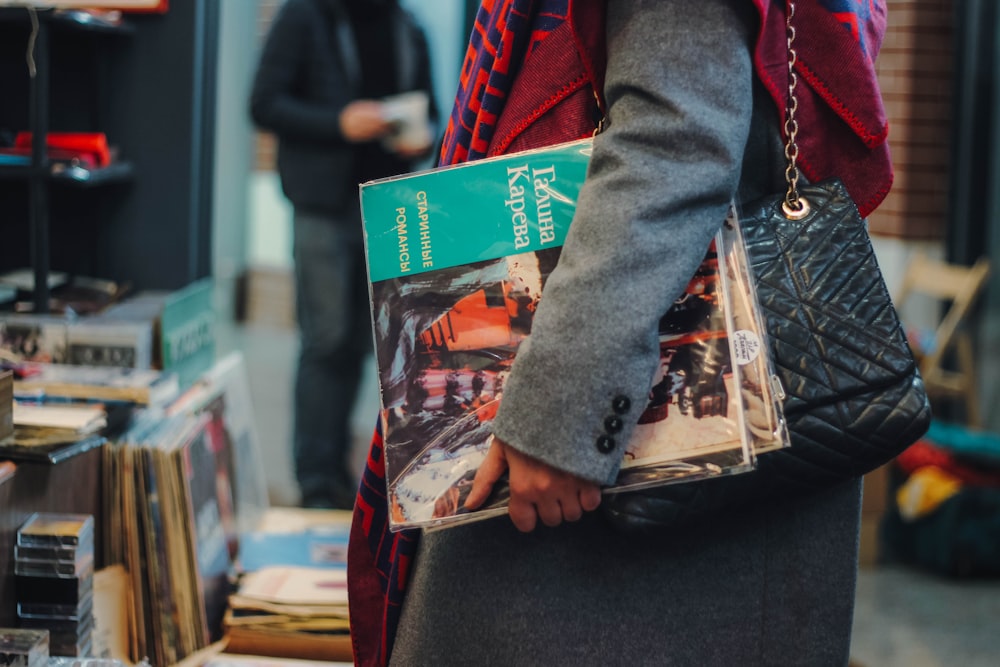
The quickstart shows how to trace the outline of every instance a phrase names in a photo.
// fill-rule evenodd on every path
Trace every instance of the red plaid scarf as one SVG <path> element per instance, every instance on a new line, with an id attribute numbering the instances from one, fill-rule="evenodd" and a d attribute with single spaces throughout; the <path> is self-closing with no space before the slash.
<path id="1" fill-rule="evenodd" d="M 446 132 L 441 164 L 450 164 L 484 157 L 492 138 L 492 132 L 518 69 L 528 54 L 547 34 L 565 21 L 568 0 L 484 0 L 478 14 L 461 73 L 459 94 Z M 412 560 L 417 547 L 419 531 L 389 532 L 383 442 L 380 424 L 374 434 L 356 502 L 349 549 L 349 582 L 351 631 L 356 665 L 371 667 L 387 664 L 390 655 Z"/>

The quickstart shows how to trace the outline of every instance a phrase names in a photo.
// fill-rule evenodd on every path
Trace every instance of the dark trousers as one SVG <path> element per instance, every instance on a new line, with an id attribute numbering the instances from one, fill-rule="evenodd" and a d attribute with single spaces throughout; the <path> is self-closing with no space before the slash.
<path id="1" fill-rule="evenodd" d="M 372 344 L 370 312 L 360 219 L 341 220 L 297 211 L 294 217 L 294 252 L 297 316 L 300 333 L 300 351 L 295 384 L 294 427 L 294 467 L 303 506 L 352 508 L 360 472 L 351 469 L 351 437 L 350 420 L 361 382 L 361 370 Z"/>

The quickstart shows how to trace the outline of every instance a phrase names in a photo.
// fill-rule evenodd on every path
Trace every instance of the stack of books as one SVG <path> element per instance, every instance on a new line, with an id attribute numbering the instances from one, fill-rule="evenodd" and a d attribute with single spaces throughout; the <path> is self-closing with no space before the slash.
<path id="1" fill-rule="evenodd" d="M 237 591 L 231 595 L 225 618 L 226 650 L 231 653 L 265 655 L 312 660 L 351 661 L 351 653 L 347 596 L 346 561 L 351 514 L 345 511 L 290 508 L 270 508 L 254 530 L 241 535 L 238 565 L 240 574 Z"/>
<path id="2" fill-rule="evenodd" d="M 228 652 L 245 653 L 318 660 L 343 660 L 351 657 L 349 628 L 346 568 L 327 569 L 290 566 L 269 566 L 247 575 L 241 581 L 237 592 L 230 596 L 225 622 Z"/>
<path id="3" fill-rule="evenodd" d="M 100 446 L 123 430 L 133 414 L 135 404 L 129 401 L 93 400 L 36 394 L 15 397 L 12 414 L 14 425 L 13 436 L 0 441 L 0 456 L 16 461 L 55 464 Z"/>
<path id="4" fill-rule="evenodd" d="M 17 595 L 17 613 L 22 627 L 48 632 L 48 650 L 51 655 L 82 657 L 90 655 L 93 623 L 94 523 L 92 515 L 72 514 L 35 513 L 18 529 L 15 550 L 15 580 Z"/>
<path id="5" fill-rule="evenodd" d="M 24 362 L 6 364 L 14 373 L 14 392 L 20 396 L 56 396 L 74 398 L 129 401 L 146 406 L 163 407 L 178 395 L 180 388 L 177 376 L 169 372 L 145 369 Z"/>

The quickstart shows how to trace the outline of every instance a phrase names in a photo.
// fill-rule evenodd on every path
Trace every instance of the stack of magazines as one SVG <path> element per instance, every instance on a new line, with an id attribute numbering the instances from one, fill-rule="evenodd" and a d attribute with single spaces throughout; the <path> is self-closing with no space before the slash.
<path id="1" fill-rule="evenodd" d="M 362 184 L 361 195 L 380 396 L 391 529 L 443 527 L 506 513 L 507 488 L 496 488 L 488 504 L 470 513 L 462 506 L 491 441 L 491 422 L 502 399 L 503 385 L 520 344 L 527 336 L 547 278 L 557 261 L 586 173 L 592 145 L 590 139 Z M 605 493 L 742 473 L 753 469 L 757 454 L 788 445 L 779 394 L 734 208 L 684 291 L 660 320 L 660 362 L 650 395 L 616 481 Z"/>
<path id="2" fill-rule="evenodd" d="M 267 565 L 241 577 L 238 590 L 229 597 L 229 606 L 224 620 L 228 652 L 327 661 L 350 660 L 351 649 L 347 600 L 347 573 L 345 563 L 339 566 L 325 567 L 286 565 Z"/>

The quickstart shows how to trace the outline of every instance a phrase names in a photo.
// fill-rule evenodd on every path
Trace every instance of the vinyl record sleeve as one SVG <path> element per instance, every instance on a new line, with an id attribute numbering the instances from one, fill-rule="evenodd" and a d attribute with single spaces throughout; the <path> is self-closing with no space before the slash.
<path id="1" fill-rule="evenodd" d="M 732 205 L 720 233 L 720 246 L 725 257 L 728 276 L 726 283 L 729 296 L 732 337 L 731 341 L 732 353 L 737 362 L 744 389 L 741 393 L 744 403 L 742 415 L 755 456 L 792 445 L 783 408 L 785 392 L 775 367 L 762 310 L 759 305 L 755 283 L 738 218 L 737 207 Z"/>
<path id="2" fill-rule="evenodd" d="M 362 184 L 361 198 L 380 395 L 391 530 L 452 525 L 506 513 L 507 490 L 499 483 L 485 506 L 469 514 L 462 504 L 491 440 L 490 424 L 502 397 L 503 385 L 520 343 L 527 337 L 546 279 L 557 262 L 586 173 L 592 143 L 590 139 Z M 720 232 L 685 291 L 660 321 L 661 363 L 648 404 L 627 451 L 619 477 L 606 493 L 743 472 L 753 468 L 754 452 L 742 410 L 752 400 L 741 393 L 756 390 L 742 381 L 740 363 L 734 363 L 728 282 L 730 278 Z"/>

